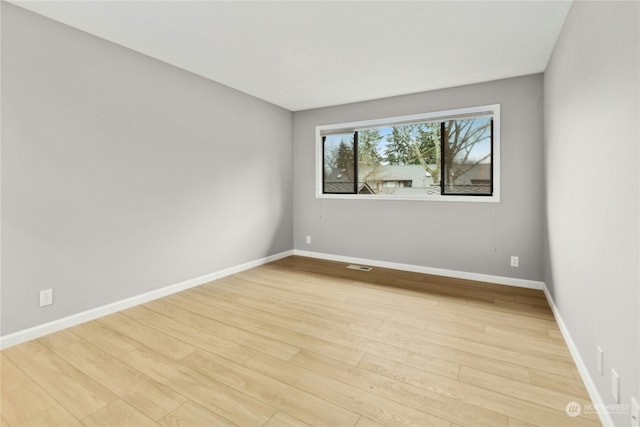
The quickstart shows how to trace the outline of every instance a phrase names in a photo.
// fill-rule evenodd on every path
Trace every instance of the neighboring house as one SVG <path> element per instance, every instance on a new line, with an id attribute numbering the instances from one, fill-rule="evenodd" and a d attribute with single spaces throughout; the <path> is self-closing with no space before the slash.
<path id="1" fill-rule="evenodd" d="M 433 185 L 433 180 L 430 174 L 420 165 L 381 165 L 373 169 L 369 168 L 359 171 L 359 176 L 361 181 L 365 181 L 377 194 L 422 194 Z"/>
<path id="2" fill-rule="evenodd" d="M 472 167 L 463 174 L 458 177 L 455 184 L 462 185 L 475 185 L 490 184 L 491 172 L 491 163 L 481 163 Z"/>
<path id="3" fill-rule="evenodd" d="M 449 193 L 467 194 L 471 193 L 476 194 L 491 194 L 492 192 L 491 180 L 492 176 L 491 165 L 490 163 L 481 163 L 472 166 L 462 174 L 457 177 L 454 185 L 449 185 L 447 191 Z"/>
<path id="4" fill-rule="evenodd" d="M 422 194 L 441 194 L 440 183 L 435 183 L 430 173 L 421 165 L 381 165 L 373 169 L 369 168 L 359 171 L 359 180 L 366 183 L 376 194 L 397 194 L 401 195 Z M 491 194 L 491 163 L 482 163 L 473 166 L 457 177 L 455 185 L 449 186 L 449 193 L 470 193 Z"/>
<path id="5" fill-rule="evenodd" d="M 364 168 L 359 171 L 358 194 L 385 194 L 404 195 L 427 194 L 440 194 L 441 189 L 439 184 L 435 184 L 431 175 L 422 165 L 381 165 L 375 168 Z M 448 192 L 468 194 L 470 193 L 491 194 L 491 165 L 487 163 L 482 163 L 472 167 L 461 175 L 457 177 L 455 185 L 448 186 Z M 324 191 L 328 193 L 353 193 L 354 185 L 353 179 L 347 171 L 335 169 L 325 178 Z"/>

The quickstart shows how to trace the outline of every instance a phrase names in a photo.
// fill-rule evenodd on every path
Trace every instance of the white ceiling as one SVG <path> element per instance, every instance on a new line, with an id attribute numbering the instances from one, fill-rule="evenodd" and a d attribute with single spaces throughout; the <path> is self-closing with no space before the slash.
<path id="1" fill-rule="evenodd" d="M 571 3 L 567 1 L 446 1 L 380 2 L 376 1 L 330 2 L 293 1 L 289 2 L 147 1 L 12 1 L 16 5 L 234 88 L 293 111 L 360 101 L 542 72 L 545 68 Z"/>

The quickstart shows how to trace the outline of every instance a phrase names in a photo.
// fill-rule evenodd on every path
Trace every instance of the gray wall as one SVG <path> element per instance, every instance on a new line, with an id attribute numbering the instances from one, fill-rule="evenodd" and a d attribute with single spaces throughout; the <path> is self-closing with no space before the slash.
<path id="1" fill-rule="evenodd" d="M 296 249 L 339 255 L 533 280 L 542 280 L 542 203 L 542 74 L 534 75 L 448 89 L 294 113 L 294 245 Z M 319 125 L 435 111 L 496 103 L 501 104 L 501 152 L 502 160 L 501 203 L 350 200 L 315 199 L 315 126 Z M 520 268 L 510 267 L 510 255 L 520 256 Z M 312 235 L 312 245 L 305 244 L 305 235 Z"/>
<path id="2" fill-rule="evenodd" d="M 547 244 L 545 252 L 545 281 L 605 403 L 613 403 L 611 395 L 611 367 L 621 375 L 621 403 L 629 404 L 629 395 L 640 396 L 639 261 L 639 156 L 640 132 L 639 3 L 574 2 L 554 51 L 544 79 Z M 605 351 L 603 377 L 598 374 L 596 364 L 596 344 Z M 613 417 L 617 425 L 627 426 L 630 419 L 628 414 Z"/>
<path id="3" fill-rule="evenodd" d="M 266 256 L 292 249 L 291 113 L 231 89 L 2 2 L 2 307 L 2 335 Z M 54 287 L 54 306 L 38 308 L 39 290 Z"/>

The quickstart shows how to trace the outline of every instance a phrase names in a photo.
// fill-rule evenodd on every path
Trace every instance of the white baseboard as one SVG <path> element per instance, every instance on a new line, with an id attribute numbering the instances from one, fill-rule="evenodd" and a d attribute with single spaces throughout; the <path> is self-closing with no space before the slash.
<path id="1" fill-rule="evenodd" d="M 253 268 L 283 258 L 293 255 L 293 250 L 284 252 L 252 261 L 188 280 L 139 295 L 128 298 L 82 312 L 23 330 L 0 337 L 0 350 L 31 340 L 101 317 L 138 305 L 172 294 L 227 276 Z"/>
<path id="2" fill-rule="evenodd" d="M 442 276 L 486 282 L 503 285 L 513 286 L 540 290 L 544 290 L 544 283 L 542 282 L 523 279 L 506 277 L 444 269 L 382 261 L 344 256 L 299 250 L 295 249 L 292 254 L 296 255 L 327 260 L 349 263 L 362 264 L 370 266 L 400 270 L 419 273 Z"/>
<path id="3" fill-rule="evenodd" d="M 535 289 L 543 290 L 576 365 L 602 423 L 606 427 L 616 427 L 609 413 L 601 409 L 606 407 L 569 332 L 546 286 L 543 282 L 443 269 L 336 255 L 299 250 L 291 250 L 262 258 L 152 291 L 82 312 L 73 315 L 0 337 L 0 350 L 31 340 L 89 321 L 138 305 L 231 275 L 293 255 L 386 268 L 500 284 Z"/>
<path id="4" fill-rule="evenodd" d="M 588 392 L 592 402 L 598 412 L 601 423 L 606 427 L 616 427 L 610 415 L 606 410 L 606 405 L 599 392 L 583 360 L 555 303 L 548 289 L 545 284 L 543 290 L 547 300 L 552 310 L 553 314 L 578 370 Z"/>

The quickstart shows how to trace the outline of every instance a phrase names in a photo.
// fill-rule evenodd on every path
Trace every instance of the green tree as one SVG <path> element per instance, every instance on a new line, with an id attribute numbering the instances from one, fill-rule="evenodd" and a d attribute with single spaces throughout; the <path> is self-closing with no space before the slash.
<path id="1" fill-rule="evenodd" d="M 413 149 L 417 163 L 421 164 L 425 170 L 432 178 L 434 184 L 438 184 L 440 180 L 440 167 L 441 161 L 440 154 L 440 123 L 428 123 L 419 125 L 417 132 L 417 141 L 413 145 Z"/>
<path id="2" fill-rule="evenodd" d="M 419 125 L 417 129 L 417 141 L 413 145 L 414 149 L 414 153 L 419 164 L 433 165 L 439 163 L 440 128 L 439 123 L 428 123 Z"/>
<path id="3" fill-rule="evenodd" d="M 378 151 L 379 145 L 383 138 L 378 128 L 374 128 L 372 129 L 366 129 L 358 132 L 358 163 L 359 167 L 373 167 L 377 165 L 382 161 L 382 157 Z"/>
<path id="4" fill-rule="evenodd" d="M 440 128 L 439 123 L 424 123 L 422 124 L 394 126 L 391 133 L 387 138 L 388 143 L 385 152 L 384 160 L 392 165 L 421 165 L 433 178 L 434 183 L 439 183 L 440 157 Z"/>
<path id="5" fill-rule="evenodd" d="M 379 152 L 379 145 L 384 138 L 377 127 L 372 129 L 365 129 L 358 132 L 358 178 L 359 182 L 364 182 L 375 181 L 377 176 L 383 159 Z"/>
<path id="6" fill-rule="evenodd" d="M 354 175 L 354 156 L 353 143 L 348 143 L 342 140 L 339 145 L 337 149 L 336 156 L 336 166 L 341 172 L 351 179 L 353 179 Z"/>
<path id="7" fill-rule="evenodd" d="M 391 132 L 387 137 L 387 146 L 384 153 L 384 160 L 391 165 L 404 165 L 413 164 L 412 143 L 415 125 L 405 125 L 401 126 L 393 126 Z"/>

